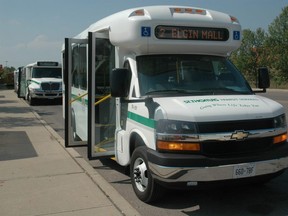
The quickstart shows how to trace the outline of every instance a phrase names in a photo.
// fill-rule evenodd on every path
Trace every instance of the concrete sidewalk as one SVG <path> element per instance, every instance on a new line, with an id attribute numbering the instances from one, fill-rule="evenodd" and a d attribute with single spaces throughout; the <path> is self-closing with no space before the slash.
<path id="1" fill-rule="evenodd" d="M 13 90 L 0 90 L 0 214 L 7 216 L 19 216 L 51 215 L 72 216 L 77 215 L 81 216 L 140 215 L 119 193 L 96 172 L 91 165 L 84 160 L 73 148 L 65 149 L 64 144 L 64 140 L 32 110 L 26 102 L 18 98 L 16 94 Z"/>

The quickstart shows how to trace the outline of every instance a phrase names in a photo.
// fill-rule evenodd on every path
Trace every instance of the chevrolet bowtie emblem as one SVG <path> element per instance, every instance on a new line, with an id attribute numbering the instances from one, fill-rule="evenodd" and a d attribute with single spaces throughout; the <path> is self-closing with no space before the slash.
<path id="1" fill-rule="evenodd" d="M 232 133 L 231 138 L 232 139 L 238 140 L 242 140 L 246 139 L 249 135 L 249 132 L 245 131 L 236 131 Z"/>

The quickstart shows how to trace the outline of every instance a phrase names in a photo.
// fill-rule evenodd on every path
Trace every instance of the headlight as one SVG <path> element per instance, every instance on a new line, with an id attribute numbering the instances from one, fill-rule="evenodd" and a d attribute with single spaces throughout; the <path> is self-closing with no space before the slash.
<path id="1" fill-rule="evenodd" d="M 37 92 L 41 90 L 38 88 L 30 88 L 30 90 L 29 88 L 30 92 Z"/>
<path id="2" fill-rule="evenodd" d="M 156 130 L 157 133 L 176 134 L 194 134 L 198 132 L 196 123 L 192 122 L 189 122 L 172 120 L 160 119 L 162 120 L 158 120 Z"/>
<path id="3" fill-rule="evenodd" d="M 274 128 L 281 128 L 286 127 L 286 121 L 285 114 L 282 114 L 282 115 L 275 117 L 273 121 L 275 122 L 273 122 L 274 124 Z"/>
<path id="4" fill-rule="evenodd" d="M 198 152 L 201 150 L 201 146 L 199 142 L 198 143 L 197 127 L 196 123 L 183 121 L 169 120 L 162 119 L 158 120 L 156 129 L 157 137 L 156 146 L 159 151 L 166 151 L 170 152 L 174 151 L 183 152 Z"/>
<path id="5" fill-rule="evenodd" d="M 283 115 L 278 116 L 273 119 L 274 127 L 275 128 L 285 128 L 287 125 L 286 121 L 285 114 L 281 114 Z M 284 133 L 279 135 L 278 135 L 274 137 L 273 138 L 273 144 L 280 144 L 286 141 L 287 139 L 287 132 Z"/>

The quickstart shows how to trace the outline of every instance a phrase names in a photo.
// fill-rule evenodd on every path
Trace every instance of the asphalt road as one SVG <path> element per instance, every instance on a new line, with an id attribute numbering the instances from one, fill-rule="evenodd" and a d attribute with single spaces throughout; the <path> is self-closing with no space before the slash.
<path id="1" fill-rule="evenodd" d="M 214 189 L 205 190 L 183 191 L 167 191 L 166 195 L 160 200 L 152 205 L 145 204 L 138 199 L 134 193 L 131 185 L 129 176 L 125 175 L 125 170 L 114 161 L 107 159 L 103 160 L 88 161 L 92 166 L 136 209 L 144 216 L 169 215 L 177 216 L 220 215 L 224 216 L 239 215 L 272 215 L 280 216 L 288 215 L 288 171 L 265 185 L 239 186 Z M 62 116 L 62 106 L 58 104 L 50 104 L 48 103 L 37 106 L 33 106 L 34 110 L 56 131 L 64 138 L 64 122 Z M 288 91 L 268 90 L 263 96 L 276 100 L 284 106 L 286 110 L 287 122 L 288 120 Z M 86 148 L 75 148 L 85 159 L 87 154 Z"/>

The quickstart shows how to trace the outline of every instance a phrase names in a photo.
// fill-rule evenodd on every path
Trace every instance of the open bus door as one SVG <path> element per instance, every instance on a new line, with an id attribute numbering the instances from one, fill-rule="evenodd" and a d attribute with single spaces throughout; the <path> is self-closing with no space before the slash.
<path id="1" fill-rule="evenodd" d="M 95 33 L 89 32 L 88 35 L 88 86 L 88 159 L 97 159 L 103 157 L 113 157 L 115 153 L 114 149 L 115 139 L 114 140 L 115 133 L 116 109 L 115 98 L 110 98 L 110 80 L 109 78 L 110 72 L 115 66 L 115 48 L 110 42 L 108 38 L 109 31 L 103 30 L 100 32 Z"/>
<path id="2" fill-rule="evenodd" d="M 23 67 L 19 67 L 18 70 L 18 85 L 17 94 L 18 98 L 25 98 L 26 94 L 26 84 L 27 86 L 26 79 L 26 75 L 25 71 Z"/>
<path id="3" fill-rule="evenodd" d="M 75 130 L 76 125 L 75 124 L 75 112 L 72 106 L 74 102 L 75 103 L 82 100 L 84 104 L 85 103 L 84 99 L 85 95 L 84 94 L 80 95 L 73 95 L 72 88 L 72 83 L 73 69 L 78 61 L 77 56 L 79 55 L 72 52 L 77 48 L 80 47 L 87 49 L 87 39 L 83 39 L 65 38 L 65 47 L 63 71 L 64 71 L 63 77 L 64 79 L 64 91 L 65 91 L 64 95 L 65 111 L 64 109 L 65 117 L 65 147 L 72 147 L 87 146 L 87 140 L 82 140 L 77 138 Z M 88 116 L 84 114 L 84 119 Z M 77 55 L 75 56 L 72 55 Z"/>

